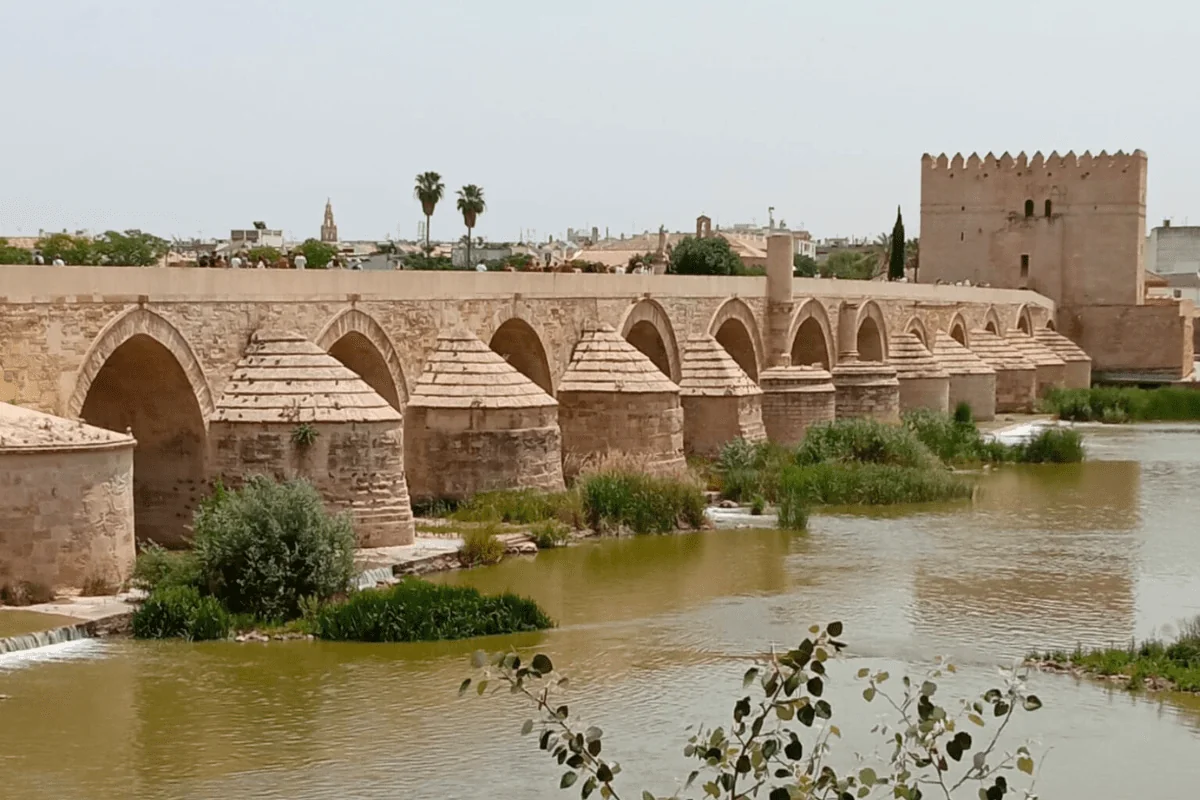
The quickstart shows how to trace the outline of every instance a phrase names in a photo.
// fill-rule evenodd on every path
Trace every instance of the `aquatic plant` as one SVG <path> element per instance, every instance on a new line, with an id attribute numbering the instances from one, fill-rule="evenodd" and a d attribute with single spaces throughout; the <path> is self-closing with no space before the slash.
<path id="1" fill-rule="evenodd" d="M 524 525 L 556 519 L 575 528 L 583 527 L 583 515 L 579 493 L 574 490 L 562 492 L 545 492 L 533 489 L 517 489 L 482 492 L 461 503 L 449 516 L 454 520 L 468 522 L 497 522 L 520 525 Z"/>
<path id="2" fill-rule="evenodd" d="M 820 463 L 812 465 L 788 468 L 784 472 L 782 480 L 789 494 L 803 499 L 810 505 L 883 505 L 945 501 L 970 498 L 973 488 L 969 481 L 941 469 L 922 469 L 874 463 L 847 464 L 841 463 Z"/>
<path id="3" fill-rule="evenodd" d="M 801 468 L 787 467 L 781 475 L 777 519 L 777 527 L 787 530 L 805 530 L 808 522 L 810 497 L 808 487 L 800 476 Z"/>
<path id="4" fill-rule="evenodd" d="M 613 471 L 586 475 L 580 478 L 579 485 L 588 524 L 596 531 L 627 529 L 635 533 L 666 533 L 683 527 L 700 528 L 705 524 L 705 498 L 698 484 L 686 478 L 647 475 L 643 473 Z"/>
<path id="5" fill-rule="evenodd" d="M 556 520 L 546 520 L 531 526 L 530 533 L 539 549 L 550 549 L 564 545 L 571 539 L 571 528 Z"/>
<path id="6" fill-rule="evenodd" d="M 739 438 L 728 443 L 721 449 L 715 464 L 715 471 L 719 481 L 722 497 L 739 502 L 744 502 L 759 494 L 769 501 L 778 501 L 779 475 L 785 465 L 792 463 L 794 452 L 780 445 L 764 441 L 752 443 Z"/>
<path id="7" fill-rule="evenodd" d="M 459 552 L 459 559 L 464 566 L 478 566 L 498 563 L 503 557 L 505 550 L 505 544 L 497 538 L 498 527 L 494 522 L 481 528 L 477 528 L 466 531 L 463 536 L 463 545 Z"/>
<path id="8" fill-rule="evenodd" d="M 1014 446 L 1015 460 L 1026 463 L 1076 463 L 1083 460 L 1084 454 L 1081 434 L 1075 430 L 1067 428 L 1047 428 L 1026 442 Z"/>
<path id="9" fill-rule="evenodd" d="M 1030 662 L 1049 662 L 1069 668 L 1075 666 L 1087 674 L 1098 676 L 1124 675 L 1128 677 L 1127 689 L 1135 690 L 1149 687 L 1168 688 L 1184 692 L 1200 692 L 1200 615 L 1181 624 L 1177 637 L 1169 642 L 1151 638 L 1138 645 L 1131 641 L 1128 646 L 1086 650 L 1079 647 L 1069 654 L 1062 650 L 1030 654 Z"/>
<path id="10" fill-rule="evenodd" d="M 1095 387 L 1087 389 L 1056 389 L 1049 392 L 1042 402 L 1042 409 L 1065 420 L 1078 421 L 1096 421 L 1108 423 L 1122 423 L 1140 421 L 1179 421 L 1200 420 L 1200 392 L 1189 388 L 1167 387 L 1144 389 L 1133 387 Z"/>
<path id="11" fill-rule="evenodd" d="M 806 465 L 835 462 L 856 462 L 922 469 L 935 469 L 942 466 L 938 459 L 910 428 L 867 418 L 851 418 L 810 427 L 795 454 L 795 464 Z"/>
<path id="12" fill-rule="evenodd" d="M 329 515 L 318 492 L 306 481 L 298 480 L 279 483 L 264 477 L 252 477 L 240 491 L 220 490 L 200 505 L 195 517 L 195 557 L 201 573 L 200 585 L 234 613 L 250 613 L 265 621 L 289 619 L 297 615 L 301 597 L 311 596 L 324 600 L 347 590 L 352 575 L 355 540 L 351 523 L 345 515 Z"/>
<path id="13" fill-rule="evenodd" d="M 484 596 L 474 588 L 433 584 L 417 579 L 409 579 L 384 590 L 370 589 L 353 593 L 344 602 L 322 606 L 314 615 L 313 630 L 320 639 L 372 642 L 403 642 L 444 640 L 542 630 L 555 624 L 534 601 L 509 593 L 496 596 Z"/>
<path id="14" fill-rule="evenodd" d="M 194 586 L 175 585 L 166 587 L 153 592 L 134 613 L 132 619 L 132 629 L 135 637 L 145 639 L 181 638 L 198 641 L 227 638 L 232 624 L 230 614 L 216 598 L 202 595 Z"/>
<path id="15" fill-rule="evenodd" d="M 761 658 L 744 672 L 730 719 L 724 726 L 694 726 L 682 752 L 694 765 L 682 786 L 669 797 L 787 800 L 825 800 L 881 796 L 914 800 L 928 796 L 993 800 L 1019 796 L 1015 784 L 1021 776 L 1033 776 L 1036 763 L 1027 745 L 1006 752 L 997 750 L 1002 733 L 1018 713 L 1040 710 L 1042 701 L 1027 690 L 1025 670 L 1000 669 L 1002 680 L 970 701 L 942 706 L 935 699 L 941 682 L 956 673 L 954 665 L 940 660 L 922 679 L 903 678 L 894 690 L 888 673 L 864 667 L 857 671 L 866 703 L 878 701 L 890 718 L 872 728 L 871 734 L 880 736 L 880 746 L 871 754 L 854 759 L 829 757 L 842 731 L 832 721 L 834 708 L 824 696 L 832 679 L 825 666 L 845 648 L 842 623 L 833 622 L 824 627 L 816 626 L 796 648 Z M 489 654 L 479 650 L 470 659 L 477 673 L 460 683 L 460 696 L 475 685 L 480 695 L 497 682 L 533 707 L 534 716 L 522 724 L 522 735 L 536 735 L 537 746 L 564 769 L 556 780 L 560 788 L 580 787 L 580 798 L 599 797 L 621 800 L 621 767 L 605 756 L 606 737 L 599 727 L 581 724 L 563 697 L 569 683 L 546 654 L 539 653 L 526 660 L 515 652 Z M 645 790 L 638 795 L 643 800 L 665 800 Z M 1028 800 L 1035 797 L 1029 788 L 1022 795 Z"/>
<path id="16" fill-rule="evenodd" d="M 764 514 L 766 505 L 766 501 L 762 494 L 756 494 L 751 498 L 750 509 L 750 514 L 753 516 L 760 516 Z"/>

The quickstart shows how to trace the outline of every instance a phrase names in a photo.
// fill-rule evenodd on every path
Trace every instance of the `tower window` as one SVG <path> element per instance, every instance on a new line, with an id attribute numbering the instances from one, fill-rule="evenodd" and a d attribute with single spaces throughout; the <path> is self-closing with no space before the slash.
<path id="1" fill-rule="evenodd" d="M 965 232 L 960 232 L 960 242 L 965 240 Z"/>
<path id="2" fill-rule="evenodd" d="M 1034 203 L 1032 199 L 1026 199 L 1024 206 L 1025 217 L 1029 218 L 1034 215 Z"/>
<path id="3" fill-rule="evenodd" d="M 1044 205 L 1044 216 L 1048 218 L 1052 216 L 1052 202 L 1050 199 L 1046 199 Z"/>
<path id="4" fill-rule="evenodd" d="M 1020 278 L 1027 278 L 1029 274 L 1030 256 L 1027 254 L 1021 254 Z"/>

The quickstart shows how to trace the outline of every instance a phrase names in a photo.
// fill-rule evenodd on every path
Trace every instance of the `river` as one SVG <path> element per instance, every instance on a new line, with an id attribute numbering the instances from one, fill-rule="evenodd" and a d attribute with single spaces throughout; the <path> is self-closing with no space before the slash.
<path id="1" fill-rule="evenodd" d="M 1177 620 L 1200 613 L 1200 426 L 1088 428 L 1088 461 L 1080 465 L 1008 468 L 986 475 L 974 504 L 814 516 L 806 536 L 768 530 L 736 530 L 600 541 L 437 578 L 492 591 L 511 589 L 536 598 L 561 624 L 545 634 L 471 642 L 405 645 L 77 642 L 0 659 L 0 788 L 2 798 L 261 798 L 268 800 L 331 798 L 560 798 L 557 767 L 518 731 L 528 712 L 507 695 L 456 697 L 474 648 L 537 647 L 572 677 L 571 713 L 605 729 L 606 755 L 622 761 L 624 796 L 671 792 L 690 768 L 681 752 L 689 723 L 726 721 L 750 655 L 799 642 L 812 622 L 844 621 L 850 653 L 832 671 L 831 698 L 847 759 L 883 709 L 863 702 L 853 672 L 864 665 L 917 675 L 941 654 L 962 667 L 942 691 L 965 696 L 997 683 L 995 667 L 1037 648 L 1100 645 L 1171 632 Z M 1037 789 L 1042 798 L 1123 798 L 1146 795 L 1191 799 L 1200 780 L 1200 697 L 1134 696 L 1099 683 L 1038 674 L 1031 681 L 1046 707 L 1009 728 L 1012 748 L 1030 738 L 1041 761 Z"/>

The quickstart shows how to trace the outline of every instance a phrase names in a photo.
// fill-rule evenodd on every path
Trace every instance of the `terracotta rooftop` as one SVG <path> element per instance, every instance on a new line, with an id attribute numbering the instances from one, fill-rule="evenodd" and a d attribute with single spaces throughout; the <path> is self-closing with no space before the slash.
<path id="1" fill-rule="evenodd" d="M 997 370 L 1030 370 L 1035 369 L 1035 365 L 1009 340 L 1001 337 L 987 330 L 975 330 L 970 333 L 971 349 L 973 353 L 990 366 Z"/>
<path id="2" fill-rule="evenodd" d="M 1011 332 L 1007 339 L 1013 343 L 1035 366 L 1064 366 L 1064 360 L 1043 344 L 1027 334 L 1019 332 Z"/>
<path id="3" fill-rule="evenodd" d="M 688 338 L 681 364 L 681 380 L 678 386 L 682 396 L 708 396 L 712 397 L 757 395 L 762 393 L 761 389 L 740 367 L 724 348 L 710 335 L 699 335 Z"/>
<path id="4" fill-rule="evenodd" d="M 1092 361 L 1086 353 L 1067 337 L 1049 328 L 1040 328 L 1035 333 L 1037 341 L 1053 352 L 1065 362 L 1070 362 Z"/>
<path id="5" fill-rule="evenodd" d="M 643 354 L 622 338 L 610 325 L 605 324 L 585 330 L 559 385 L 559 392 L 679 393 L 679 387 L 671 381 Z"/>
<path id="6" fill-rule="evenodd" d="M 890 337 L 888 356 L 889 363 L 895 367 L 899 378 L 904 379 L 931 378 L 946 378 L 949 374 L 926 348 L 915 334 L 905 332 L 896 334 Z"/>
<path id="7" fill-rule="evenodd" d="M 136 440 L 132 436 L 89 425 L 81 421 L 71 420 L 6 403 L 0 401 L 0 452 L 103 448 L 134 445 Z"/>
<path id="8" fill-rule="evenodd" d="M 357 375 L 315 344 L 297 333 L 258 332 L 254 334 L 216 406 L 213 422 L 255 423 L 264 422 L 350 422 L 401 421 L 401 415 Z"/>
<path id="9" fill-rule="evenodd" d="M 439 335 L 436 348 L 427 361 L 409 400 L 409 406 L 436 408 L 504 408 L 557 406 L 554 399 L 471 333 L 462 330 Z"/>
<path id="10" fill-rule="evenodd" d="M 979 375 L 994 374 L 995 370 L 976 355 L 944 331 L 938 331 L 935 335 L 933 354 L 950 375 Z"/>

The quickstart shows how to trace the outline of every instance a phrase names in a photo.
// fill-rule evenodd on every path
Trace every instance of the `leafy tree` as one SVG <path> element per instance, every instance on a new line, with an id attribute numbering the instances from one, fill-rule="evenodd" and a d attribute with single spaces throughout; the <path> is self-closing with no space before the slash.
<path id="1" fill-rule="evenodd" d="M 261 246 L 250 249 L 247 254 L 247 260 L 250 266 L 256 266 L 260 258 L 267 267 L 274 266 L 281 259 L 281 254 L 279 250 L 270 246 Z"/>
<path id="2" fill-rule="evenodd" d="M 471 260 L 472 231 L 475 226 L 478 215 L 487 210 L 482 188 L 470 183 L 458 191 L 457 209 L 463 214 L 464 223 L 467 229 L 467 268 L 473 267 Z"/>
<path id="3" fill-rule="evenodd" d="M 798 277 L 816 277 L 820 271 L 819 266 L 816 260 L 810 256 L 799 254 L 794 255 L 794 275 Z"/>
<path id="4" fill-rule="evenodd" d="M 38 244 L 38 248 L 42 253 L 48 264 L 57 258 L 61 258 L 67 265 L 94 265 L 99 263 L 99 254 L 92 241 L 83 237 L 74 237 L 65 233 L 56 233 L 41 239 Z"/>
<path id="5" fill-rule="evenodd" d="M 307 260 L 306 267 L 310 269 L 326 269 L 337 253 L 337 249 L 332 245 L 310 237 L 302 243 L 299 247 L 295 248 L 296 252 L 304 255 Z"/>
<path id="6" fill-rule="evenodd" d="M 905 246 L 906 254 L 906 268 L 913 270 L 915 276 L 919 276 L 919 238 L 909 239 Z"/>
<path id="7" fill-rule="evenodd" d="M 168 252 L 171 244 L 166 240 L 139 230 L 127 230 L 123 233 L 109 230 L 92 242 L 92 247 L 96 254 L 98 263 L 116 266 L 155 266 Z"/>
<path id="8" fill-rule="evenodd" d="M 453 265 L 451 259 L 445 256 L 433 256 L 420 253 L 410 253 L 404 257 L 401 263 L 403 269 L 432 271 L 439 270 L 449 270 L 456 269 Z"/>
<path id="9" fill-rule="evenodd" d="M 872 253 L 857 252 L 852 250 L 841 250 L 830 255 L 821 268 L 822 277 L 836 277 L 840 279 L 869 280 L 877 274 L 879 264 L 876 256 Z"/>
<path id="10" fill-rule="evenodd" d="M 1033 712 L 1043 705 L 1026 687 L 1026 672 L 1002 668 L 1000 684 L 968 702 L 940 705 L 933 699 L 939 690 L 937 681 L 956 672 L 955 666 L 941 660 L 923 679 L 902 678 L 900 687 L 891 690 L 888 673 L 864 667 L 857 672 L 865 702 L 879 701 L 890 718 L 871 729 L 881 740 L 875 756 L 837 760 L 850 766 L 839 772 L 828 757 L 843 733 L 832 720 L 833 705 L 822 697 L 830 680 L 825 664 L 844 648 L 840 621 L 814 627 L 797 648 L 772 655 L 746 670 L 728 725 L 717 727 L 698 726 L 682 750 L 695 764 L 684 785 L 670 798 L 727 798 L 731 800 L 837 800 L 872 796 L 916 800 L 927 797 L 998 800 L 1008 797 L 1036 798 L 1031 789 L 1019 790 L 1009 782 L 1034 773 L 1034 760 L 1027 746 L 998 752 L 999 738 L 1018 711 Z M 476 686 L 480 696 L 494 683 L 533 705 L 537 718 L 524 721 L 521 734 L 537 734 L 537 745 L 565 769 L 558 781 L 559 788 L 580 787 L 580 796 L 621 800 L 620 765 L 604 757 L 604 733 L 599 727 L 579 725 L 561 696 L 567 683 L 547 655 L 539 653 L 526 662 L 516 652 L 489 654 L 479 650 L 472 656 L 471 665 L 484 672 Z M 666 800 L 642 790 L 640 800 Z M 468 677 L 458 688 L 465 694 L 474 680 Z M 985 733 L 990 717 L 994 727 Z"/>
<path id="11" fill-rule="evenodd" d="M 888 279 L 893 281 L 903 279 L 905 275 L 906 260 L 905 255 L 905 232 L 899 205 L 897 211 L 897 216 L 890 239 L 890 247 Z"/>
<path id="12" fill-rule="evenodd" d="M 699 275 L 740 275 L 745 273 L 745 268 L 740 259 L 733 252 L 727 240 L 722 237 L 716 236 L 704 238 L 686 237 L 674 246 L 670 255 L 671 271 L 678 274 Z"/>
<path id="13" fill-rule="evenodd" d="M 416 176 L 414 195 L 421 203 L 423 212 L 426 217 L 426 232 L 425 253 L 431 252 L 430 235 L 430 224 L 431 218 L 437 204 L 443 197 L 445 188 L 440 175 L 432 171 L 427 171 Z"/>
<path id="14" fill-rule="evenodd" d="M 28 250 L 10 245 L 7 239 L 0 237 L 0 264 L 17 265 L 28 264 L 32 264 L 32 252 Z"/>

